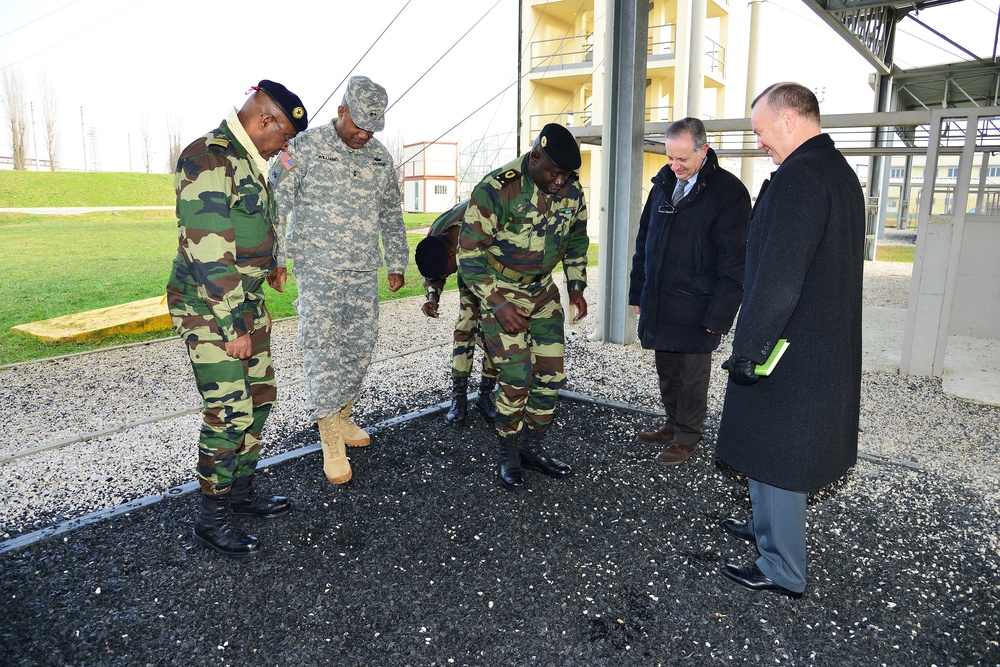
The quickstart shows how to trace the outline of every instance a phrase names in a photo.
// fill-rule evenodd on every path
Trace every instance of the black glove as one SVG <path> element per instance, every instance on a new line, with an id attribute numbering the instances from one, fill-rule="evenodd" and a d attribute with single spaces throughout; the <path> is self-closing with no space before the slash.
<path id="1" fill-rule="evenodd" d="M 752 361 L 733 352 L 730 357 L 722 363 L 721 367 L 729 372 L 730 379 L 736 384 L 744 386 L 751 385 L 757 382 L 760 378 L 755 372 L 756 364 Z"/>

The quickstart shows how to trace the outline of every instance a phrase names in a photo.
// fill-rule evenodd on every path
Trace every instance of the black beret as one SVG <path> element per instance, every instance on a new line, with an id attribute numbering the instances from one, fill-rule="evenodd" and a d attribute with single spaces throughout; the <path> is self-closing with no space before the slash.
<path id="1" fill-rule="evenodd" d="M 581 164 L 581 156 L 577 140 L 568 129 L 561 125 L 554 123 L 549 123 L 544 126 L 539 135 L 536 144 L 544 155 L 558 168 L 571 171 L 579 168 Z"/>
<path id="2" fill-rule="evenodd" d="M 256 88 L 263 91 L 275 102 L 290 122 L 298 133 L 307 129 L 308 119 L 306 111 L 299 97 L 290 91 L 282 84 L 269 80 L 261 80 Z"/>
<path id="3" fill-rule="evenodd" d="M 421 275 L 428 279 L 434 279 L 441 278 L 448 268 L 450 256 L 446 242 L 438 235 L 430 235 L 421 240 L 415 249 L 415 260 Z"/>

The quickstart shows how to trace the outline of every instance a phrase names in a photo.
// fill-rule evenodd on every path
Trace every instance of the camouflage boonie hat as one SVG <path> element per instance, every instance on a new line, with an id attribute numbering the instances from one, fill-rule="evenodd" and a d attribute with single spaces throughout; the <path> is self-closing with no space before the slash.
<path id="1" fill-rule="evenodd" d="M 384 115 L 388 100 L 387 93 L 382 86 L 363 76 L 354 76 L 348 82 L 344 100 L 350 111 L 351 118 L 357 127 L 370 132 L 377 132 L 384 129 Z"/>

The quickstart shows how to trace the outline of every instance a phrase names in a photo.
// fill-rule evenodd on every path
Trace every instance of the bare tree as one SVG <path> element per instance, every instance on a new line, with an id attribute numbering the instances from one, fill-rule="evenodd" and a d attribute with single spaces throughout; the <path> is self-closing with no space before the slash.
<path id="1" fill-rule="evenodd" d="M 3 69 L 2 81 L 3 97 L 4 105 L 8 116 L 11 139 L 13 166 L 15 170 L 26 170 L 26 150 L 25 146 L 27 130 L 27 113 L 23 81 L 19 71 L 12 68 Z"/>
<path id="2" fill-rule="evenodd" d="M 176 114 L 168 114 L 167 119 L 168 143 L 168 160 L 167 167 L 168 173 L 174 172 L 177 167 L 177 163 L 182 149 L 181 142 L 182 123 L 180 117 Z"/>
<path id="3" fill-rule="evenodd" d="M 41 94 L 46 147 L 51 171 L 56 171 L 58 167 L 58 129 L 56 124 L 57 120 L 58 108 L 55 90 L 44 71 L 39 76 L 39 87 Z"/>
<path id="4" fill-rule="evenodd" d="M 144 114 L 141 117 L 141 122 L 140 133 L 142 141 L 142 155 L 146 173 L 151 173 L 151 161 L 152 155 L 148 115 Z"/>

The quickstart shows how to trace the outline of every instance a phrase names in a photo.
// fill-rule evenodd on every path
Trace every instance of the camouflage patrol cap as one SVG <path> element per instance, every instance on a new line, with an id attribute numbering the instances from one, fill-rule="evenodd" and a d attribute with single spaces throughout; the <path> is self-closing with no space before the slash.
<path id="1" fill-rule="evenodd" d="M 261 80 L 258 85 L 252 88 L 265 92 L 277 105 L 298 132 L 306 131 L 308 124 L 308 119 L 306 111 L 299 97 L 290 91 L 282 84 L 269 80 Z"/>
<path id="2" fill-rule="evenodd" d="M 558 168 L 571 171 L 578 169 L 581 165 L 581 156 L 577 140 L 568 129 L 561 125 L 554 123 L 544 125 L 534 145 Z"/>
<path id="3" fill-rule="evenodd" d="M 442 277 L 447 273 L 451 258 L 447 245 L 440 235 L 429 235 L 419 242 L 415 249 L 414 259 L 422 276 L 428 279 L 434 279 Z"/>
<path id="4" fill-rule="evenodd" d="M 382 131 L 384 127 L 384 115 L 388 100 L 387 93 L 383 87 L 364 76 L 353 76 L 348 82 L 344 100 L 345 104 L 349 107 L 352 120 L 357 127 L 370 132 Z"/>

